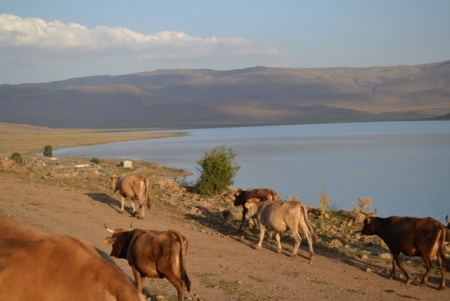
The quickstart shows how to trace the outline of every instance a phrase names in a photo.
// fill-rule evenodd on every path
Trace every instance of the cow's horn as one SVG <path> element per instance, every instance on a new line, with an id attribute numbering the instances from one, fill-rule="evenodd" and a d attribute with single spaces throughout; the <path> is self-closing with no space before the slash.
<path id="1" fill-rule="evenodd" d="M 105 229 L 109 232 L 113 234 L 114 234 L 114 230 L 109 229 L 106 224 L 107 223 L 104 223 Z"/>
<path id="2" fill-rule="evenodd" d="M 131 223 L 129 227 L 129 231 L 133 230 L 132 229 L 132 227 L 133 223 Z"/>
<path id="3" fill-rule="evenodd" d="M 450 224 L 450 218 L 449 220 L 448 216 L 447 214 L 446 219 L 447 223 Z"/>

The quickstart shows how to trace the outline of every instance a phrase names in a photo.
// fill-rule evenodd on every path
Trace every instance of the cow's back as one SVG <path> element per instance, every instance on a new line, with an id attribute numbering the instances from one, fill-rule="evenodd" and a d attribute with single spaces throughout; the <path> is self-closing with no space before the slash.
<path id="1" fill-rule="evenodd" d="M 269 188 L 257 188 L 253 189 L 250 189 L 246 190 L 238 189 L 236 192 L 235 197 L 234 206 L 244 205 L 245 204 L 247 200 L 254 198 L 261 200 L 259 201 L 264 201 L 268 200 L 277 201 L 279 200 L 279 195 L 273 190 Z"/>
<path id="2" fill-rule="evenodd" d="M 269 188 L 260 188 L 256 189 L 252 189 L 247 191 L 246 195 L 246 199 L 255 198 L 259 199 L 261 201 L 271 200 L 274 201 L 279 201 L 279 195 L 273 190 Z"/>
<path id="3" fill-rule="evenodd" d="M 278 224 L 280 218 L 282 219 L 281 211 L 280 207 L 281 203 L 280 202 L 268 201 L 264 201 L 258 210 L 256 214 L 258 220 L 262 225 L 270 230 L 273 226 L 274 224 Z"/>
<path id="4" fill-rule="evenodd" d="M 445 235 L 445 227 L 438 221 L 430 217 L 424 218 L 406 217 L 400 222 L 394 224 L 393 231 L 393 240 L 399 250 L 405 253 L 405 255 L 411 256 L 416 255 L 416 256 L 422 254 L 415 248 L 422 249 L 427 246 L 432 250 L 432 257 L 436 256 L 439 243 L 439 238 L 443 235 Z M 414 239 L 410 238 L 414 235 Z"/>
<path id="5" fill-rule="evenodd" d="M 135 193 L 136 188 L 136 184 L 137 186 L 140 179 L 139 175 L 131 173 L 129 173 L 120 177 L 117 183 L 116 189 L 122 196 L 126 197 L 130 197 L 132 198 L 137 196 Z"/>
<path id="6" fill-rule="evenodd" d="M 301 209 L 302 203 L 295 201 L 266 201 L 267 205 L 262 208 L 262 213 L 260 219 L 263 224 L 267 227 L 272 228 L 278 231 L 286 231 L 287 225 L 297 225 L 301 217 Z"/>
<path id="7" fill-rule="evenodd" d="M 181 247 L 180 242 L 167 232 L 169 231 L 144 230 L 140 229 L 136 229 L 132 231 L 137 231 L 129 247 L 129 253 L 130 255 L 129 260 L 131 265 L 137 266 L 139 270 L 143 271 L 145 270 L 149 260 L 157 264 L 166 261 L 168 264 L 173 256 L 179 257 Z M 154 268 L 153 263 L 150 268 Z M 170 249 L 170 253 L 166 251 Z"/>

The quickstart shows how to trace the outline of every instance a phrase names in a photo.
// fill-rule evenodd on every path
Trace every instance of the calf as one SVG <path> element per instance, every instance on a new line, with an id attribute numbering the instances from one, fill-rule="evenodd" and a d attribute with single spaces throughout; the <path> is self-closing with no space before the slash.
<path id="1" fill-rule="evenodd" d="M 439 288 L 442 291 L 445 287 L 445 280 L 444 276 L 446 264 L 446 260 L 444 254 L 444 245 L 446 233 L 444 226 L 439 222 L 430 217 L 424 218 L 408 217 L 392 216 L 385 218 L 376 217 L 374 213 L 366 215 L 361 233 L 365 235 L 377 235 L 385 242 L 393 256 L 392 263 L 392 269 L 390 275 L 390 279 L 395 278 L 395 263 L 402 270 L 406 278 L 406 283 L 409 284 L 411 280 L 409 275 L 402 265 L 399 253 L 403 253 L 407 256 L 421 256 L 426 265 L 426 271 L 422 280 L 421 285 L 426 284 L 432 268 L 432 259 L 436 257 L 438 261 L 441 272 L 441 282 Z"/>
<path id="2" fill-rule="evenodd" d="M 279 196 L 274 190 L 267 188 L 260 188 L 244 190 L 238 188 L 233 196 L 235 197 L 234 204 L 235 207 L 240 206 L 243 208 L 242 219 L 240 229 L 242 229 L 245 223 L 246 219 L 247 207 L 246 209 L 245 204 L 250 198 L 256 199 L 260 201 L 271 200 L 275 201 L 279 201 Z"/>
<path id="3" fill-rule="evenodd" d="M 111 189 L 114 193 L 118 193 L 121 199 L 121 209 L 120 213 L 123 213 L 124 207 L 125 198 L 130 198 L 132 209 L 133 215 L 138 216 L 139 219 L 144 219 L 145 209 L 144 203 L 150 209 L 151 205 L 150 200 L 148 193 L 148 180 L 144 176 L 137 174 L 132 173 L 128 173 L 120 177 L 116 176 L 109 177 L 109 181 Z M 140 203 L 140 207 L 138 212 L 136 213 L 134 198 L 138 198 Z"/>
<path id="4" fill-rule="evenodd" d="M 137 229 L 127 231 L 123 229 L 119 229 L 113 230 L 107 229 L 113 236 L 103 238 L 103 243 L 106 245 L 112 244 L 111 257 L 127 259 L 134 275 L 138 291 L 142 292 L 142 284 L 145 277 L 154 278 L 166 278 L 177 289 L 179 301 L 184 300 L 184 290 L 190 291 L 190 282 L 185 267 L 188 242 L 186 238 L 178 232 L 172 230 L 164 231 L 160 231 Z"/>
<path id="5" fill-rule="evenodd" d="M 91 301 L 132 301 L 145 300 L 144 296 L 139 294 L 128 277 L 115 266 L 102 259 L 92 246 L 84 242 L 69 236 L 61 235 L 55 235 L 39 230 L 10 218 L 0 215 L 0 300 L 17 301 L 24 300 L 44 301 L 48 300 L 57 301 L 74 301 L 78 300 Z"/>
<path id="6" fill-rule="evenodd" d="M 261 249 L 262 243 L 266 229 L 270 231 L 275 231 L 277 236 L 275 236 L 278 246 L 277 251 L 281 252 L 282 249 L 280 241 L 280 236 L 279 232 L 284 232 L 289 229 L 295 241 L 295 245 L 291 257 L 296 257 L 301 241 L 301 237 L 298 231 L 300 227 L 307 238 L 310 252 L 310 263 L 315 256 L 312 244 L 313 240 L 315 242 L 317 238 L 309 221 L 307 213 L 307 208 L 301 202 L 295 201 L 270 201 L 270 200 L 261 202 L 257 199 L 252 198 L 244 205 L 248 209 L 247 213 L 247 217 L 256 217 L 260 228 L 260 232 L 259 241 L 255 249 Z"/>

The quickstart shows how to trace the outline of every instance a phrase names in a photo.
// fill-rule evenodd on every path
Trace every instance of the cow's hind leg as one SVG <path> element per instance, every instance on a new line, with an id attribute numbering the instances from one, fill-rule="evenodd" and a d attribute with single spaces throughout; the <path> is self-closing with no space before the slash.
<path id="1" fill-rule="evenodd" d="M 132 199 L 130 199 L 131 208 L 132 210 L 132 214 L 135 215 L 136 210 L 134 202 L 134 201 L 133 197 Z"/>
<path id="2" fill-rule="evenodd" d="M 295 239 L 295 243 L 293 253 L 292 251 L 291 257 L 296 257 L 298 252 L 299 247 L 301 243 L 301 237 L 298 231 L 292 230 L 291 230 L 293 238 Z"/>
<path id="3" fill-rule="evenodd" d="M 313 240 L 311 233 L 309 230 L 309 229 L 305 223 L 300 223 L 300 227 L 305 235 L 308 243 L 310 254 L 310 263 L 312 263 L 313 258 L 314 260 L 315 254 L 313 248 L 312 242 Z"/>
<path id="4" fill-rule="evenodd" d="M 432 264 L 431 259 L 424 255 L 422 255 L 422 257 L 425 263 L 426 267 L 426 271 L 425 271 L 424 275 L 420 284 L 421 286 L 427 283 L 428 282 L 428 278 L 430 273 L 432 269 Z"/>
<path id="5" fill-rule="evenodd" d="M 446 257 L 443 255 L 445 254 L 438 254 L 437 258 L 441 272 L 441 283 L 438 289 L 440 290 L 444 290 L 445 288 L 445 277 L 446 261 Z"/>
<path id="6" fill-rule="evenodd" d="M 185 287 L 186 289 L 185 284 L 180 278 L 173 276 L 169 277 L 166 277 L 169 282 L 176 288 L 178 296 L 178 301 L 183 301 L 184 299 Z"/>

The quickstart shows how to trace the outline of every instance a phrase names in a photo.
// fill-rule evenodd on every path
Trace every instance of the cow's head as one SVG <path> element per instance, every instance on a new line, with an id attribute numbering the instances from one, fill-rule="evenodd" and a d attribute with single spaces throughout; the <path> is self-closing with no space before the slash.
<path id="1" fill-rule="evenodd" d="M 450 229 L 450 219 L 448 218 L 448 214 L 446 217 L 447 227 L 446 225 L 447 229 Z"/>
<path id="2" fill-rule="evenodd" d="M 119 178 L 118 176 L 114 175 L 112 176 L 108 179 L 107 183 L 110 187 L 113 192 L 117 191 L 116 190 L 117 185 Z"/>
<path id="3" fill-rule="evenodd" d="M 121 229 L 123 228 L 118 228 L 114 230 L 109 229 L 105 223 L 105 227 L 108 232 L 112 234 L 113 235 L 109 237 L 105 237 L 102 241 L 103 245 L 108 245 L 112 244 L 112 248 L 110 256 L 112 257 L 119 258 L 126 258 L 126 252 L 127 252 L 125 244 L 128 236 L 127 234 L 131 230 L 132 224 L 130 226 L 129 230 Z"/>
<path id="4" fill-rule="evenodd" d="M 256 198 L 251 198 L 246 201 L 245 205 L 244 205 L 247 210 L 245 217 L 246 219 L 250 218 L 254 216 L 258 210 L 258 209 L 261 204 L 260 200 Z"/>
<path id="5" fill-rule="evenodd" d="M 360 212 L 366 216 L 363 222 L 363 227 L 361 231 L 361 234 L 366 235 L 373 235 L 375 234 L 378 227 L 374 221 L 376 220 L 376 208 L 375 211 L 372 213 L 365 213 L 361 211 Z"/>
<path id="6" fill-rule="evenodd" d="M 234 194 L 234 198 L 235 198 L 234 202 L 234 206 L 239 206 L 244 204 L 245 200 L 245 196 L 246 190 L 245 192 L 242 188 L 238 188 Z"/>

